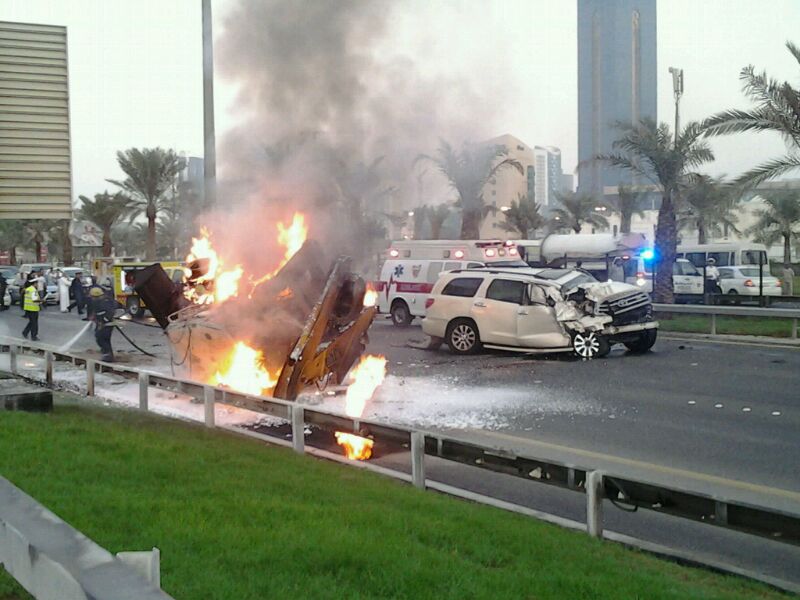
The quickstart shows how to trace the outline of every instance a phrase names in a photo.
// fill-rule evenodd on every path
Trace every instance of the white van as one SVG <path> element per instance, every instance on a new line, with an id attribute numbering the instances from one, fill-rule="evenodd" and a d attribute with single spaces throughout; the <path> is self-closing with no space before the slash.
<path id="1" fill-rule="evenodd" d="M 496 240 L 416 240 L 414 241 L 395 241 L 386 252 L 386 259 L 382 267 L 379 280 L 373 284 L 378 294 L 378 307 L 380 312 L 389 314 L 396 326 L 408 326 L 415 317 L 424 317 L 426 300 L 441 273 L 458 269 L 483 267 L 489 264 L 508 267 L 529 266 L 519 259 L 517 247 L 512 243 Z"/>
<path id="2" fill-rule="evenodd" d="M 677 247 L 676 258 L 686 258 L 700 270 L 706 264 L 710 258 L 714 258 L 716 267 L 745 265 L 750 266 L 756 266 L 760 264 L 769 270 L 769 264 L 766 245 L 750 242 L 724 242 L 699 245 L 682 244 Z"/>

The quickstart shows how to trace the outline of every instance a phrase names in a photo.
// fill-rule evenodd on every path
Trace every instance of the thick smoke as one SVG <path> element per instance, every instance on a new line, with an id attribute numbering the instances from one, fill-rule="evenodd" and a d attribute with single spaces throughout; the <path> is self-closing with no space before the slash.
<path id="1" fill-rule="evenodd" d="M 444 200 L 447 192 L 441 181 L 434 191 L 435 177 L 427 177 L 429 194 L 420 198 L 414 160 L 419 154 L 434 152 L 440 138 L 457 145 L 464 141 L 489 138 L 490 116 L 497 108 L 456 78 L 422 78 L 414 61 L 401 49 L 387 48 L 388 30 L 398 12 L 410 8 L 386 1 L 340 0 L 336 1 L 240 0 L 225 16 L 223 31 L 216 44 L 218 70 L 222 78 L 239 86 L 234 115 L 240 124 L 225 134 L 219 148 L 220 180 L 219 203 L 229 205 L 242 199 L 269 204 L 284 213 L 295 208 L 308 212 L 312 235 L 340 251 L 358 254 L 366 249 L 365 241 L 378 227 L 389 225 L 383 215 Z"/>

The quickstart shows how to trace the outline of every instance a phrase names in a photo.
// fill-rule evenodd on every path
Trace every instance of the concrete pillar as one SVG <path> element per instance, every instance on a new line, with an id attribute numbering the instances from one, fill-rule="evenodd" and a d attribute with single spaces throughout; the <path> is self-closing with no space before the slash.
<path id="1" fill-rule="evenodd" d="M 87 386 L 87 395 L 92 397 L 95 393 L 95 361 L 91 360 L 86 360 Z"/>
<path id="2" fill-rule="evenodd" d="M 54 378 L 53 376 L 54 366 L 54 359 L 53 352 L 49 350 L 45 352 L 45 377 L 46 383 L 48 387 L 52 387 Z"/>
<path id="3" fill-rule="evenodd" d="M 146 411 L 148 410 L 149 397 L 148 399 L 149 378 L 149 374 L 144 372 L 139 372 L 139 409 Z"/>
<path id="4" fill-rule="evenodd" d="M 13 375 L 18 373 L 18 355 L 19 347 L 15 345 L 10 345 L 9 349 L 10 365 L 10 371 Z"/>
<path id="5" fill-rule="evenodd" d="M 425 452 L 425 435 L 421 432 L 411 432 L 411 455 L 412 477 L 412 482 L 414 486 L 420 489 L 425 489 L 425 466 L 424 462 Z"/>
<path id="6" fill-rule="evenodd" d="M 597 471 L 589 471 L 586 475 L 586 494 L 587 508 L 586 512 L 587 524 L 587 533 L 591 536 L 602 539 L 603 531 L 603 476 L 601 472 Z"/>
<path id="7" fill-rule="evenodd" d="M 294 451 L 301 454 L 304 454 L 304 432 L 305 428 L 304 415 L 304 408 L 296 404 L 291 407 L 292 442 Z"/>
<path id="8" fill-rule="evenodd" d="M 204 386 L 204 414 L 206 427 L 212 428 L 215 427 L 215 391 L 213 387 L 209 386 Z"/>

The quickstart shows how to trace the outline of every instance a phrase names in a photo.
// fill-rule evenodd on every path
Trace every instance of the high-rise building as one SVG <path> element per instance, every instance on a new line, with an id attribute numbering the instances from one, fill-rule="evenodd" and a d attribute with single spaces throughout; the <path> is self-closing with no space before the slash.
<path id="1" fill-rule="evenodd" d="M 562 179 L 563 173 L 561 163 L 561 152 L 559 148 L 551 146 L 536 146 L 534 150 L 536 175 L 535 190 L 535 199 L 543 211 L 550 210 L 558 204 L 555 194 L 562 190 Z"/>
<path id="2" fill-rule="evenodd" d="M 579 172 L 579 191 L 601 195 L 604 187 L 632 182 L 631 174 L 602 164 L 588 162 L 599 154 L 609 154 L 612 150 L 612 143 L 620 134 L 614 126 L 617 121 L 633 123 L 647 117 L 656 120 L 657 38 L 656 10 L 657 0 L 578 0 L 578 70 Z"/>
<path id="3" fill-rule="evenodd" d="M 500 170 L 484 185 L 483 194 L 485 204 L 495 209 L 484 219 L 480 232 L 482 238 L 506 238 L 511 235 L 500 226 L 504 220 L 502 211 L 521 197 L 532 198 L 536 193 L 535 188 L 537 179 L 534 149 L 509 133 L 501 136 L 488 140 L 484 144 L 494 146 L 501 146 L 505 148 L 507 157 L 517 160 L 522 168 L 522 174 L 517 169 L 509 168 Z M 537 197 L 536 202 L 541 203 Z"/>

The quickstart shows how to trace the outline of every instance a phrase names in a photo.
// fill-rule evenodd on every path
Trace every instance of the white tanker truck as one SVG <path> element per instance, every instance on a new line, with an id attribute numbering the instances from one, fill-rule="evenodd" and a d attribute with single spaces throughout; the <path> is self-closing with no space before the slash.
<path id="1" fill-rule="evenodd" d="M 608 279 L 610 267 L 615 257 L 622 258 L 626 281 L 632 282 L 636 280 L 640 259 L 647 256 L 647 251 L 651 251 L 651 245 L 642 233 L 627 233 L 618 235 L 606 234 L 552 234 L 541 240 L 515 240 L 521 257 L 532 266 L 541 266 L 575 268 L 579 267 L 590 272 L 601 281 Z"/>

